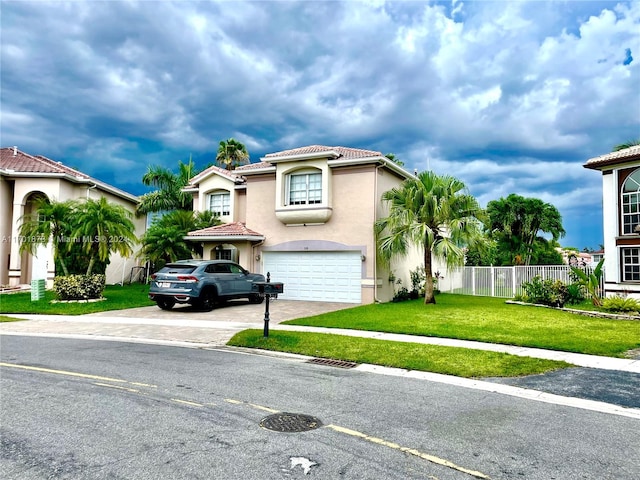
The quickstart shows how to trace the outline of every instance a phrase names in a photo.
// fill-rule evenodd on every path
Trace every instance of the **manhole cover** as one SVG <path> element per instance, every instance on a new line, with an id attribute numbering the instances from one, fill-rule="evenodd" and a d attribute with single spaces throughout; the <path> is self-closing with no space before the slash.
<path id="1" fill-rule="evenodd" d="M 270 430 L 280 432 L 301 432 L 315 429 L 321 427 L 322 425 L 321 421 L 317 418 L 309 415 L 283 412 L 267 416 L 260 423 L 260 427 Z"/>
<path id="2" fill-rule="evenodd" d="M 314 358 L 307 361 L 307 363 L 317 364 L 320 365 L 331 366 L 348 369 L 350 368 L 354 368 L 359 365 L 356 363 L 347 361 L 330 359 L 326 358 Z"/>

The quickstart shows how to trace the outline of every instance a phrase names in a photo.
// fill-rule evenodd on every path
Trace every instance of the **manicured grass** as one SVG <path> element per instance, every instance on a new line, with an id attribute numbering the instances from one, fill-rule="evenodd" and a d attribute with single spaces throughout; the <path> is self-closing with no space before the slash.
<path id="1" fill-rule="evenodd" d="M 316 316 L 283 322 L 288 324 L 365 330 L 482 341 L 493 343 L 507 344 L 607 356 L 622 357 L 626 351 L 640 347 L 640 321 L 628 320 L 616 320 L 593 318 L 556 310 L 529 306 L 506 304 L 505 299 L 448 294 L 439 294 L 435 305 L 424 305 L 422 300 L 404 302 L 366 305 Z"/>
<path id="2" fill-rule="evenodd" d="M 422 371 L 426 371 L 471 378 L 488 377 L 510 377 L 543 373 L 572 366 L 568 363 L 527 357 L 521 357 L 502 353 L 458 348 L 389 341 L 316 333 L 272 331 L 268 338 L 264 338 L 262 330 L 244 330 L 237 334 L 229 341 L 228 345 L 288 352 L 318 357 L 335 359 Z"/>
<path id="3" fill-rule="evenodd" d="M 131 285 L 108 285 L 102 294 L 107 300 L 90 303 L 51 303 L 55 298 L 55 293 L 50 290 L 46 290 L 44 299 L 32 302 L 30 292 L 22 293 L 4 294 L 0 295 L 0 313 L 6 314 L 15 313 L 55 314 L 76 315 L 105 311 L 155 305 L 148 297 L 149 285 L 133 284 Z"/>

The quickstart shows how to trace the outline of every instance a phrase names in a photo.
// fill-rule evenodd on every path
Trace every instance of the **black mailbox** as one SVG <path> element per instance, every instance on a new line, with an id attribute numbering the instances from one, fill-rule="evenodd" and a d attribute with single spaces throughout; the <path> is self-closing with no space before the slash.
<path id="1" fill-rule="evenodd" d="M 261 294 L 274 295 L 283 293 L 283 288 L 284 284 L 281 282 L 254 282 L 252 286 L 252 290 Z"/>

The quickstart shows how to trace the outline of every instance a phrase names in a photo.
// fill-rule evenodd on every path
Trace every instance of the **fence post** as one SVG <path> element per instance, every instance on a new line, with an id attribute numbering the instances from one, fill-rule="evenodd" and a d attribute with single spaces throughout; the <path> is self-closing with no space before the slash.
<path id="1" fill-rule="evenodd" d="M 490 285 L 491 297 L 495 297 L 495 272 L 494 267 L 492 264 L 490 267 Z"/>
<path id="2" fill-rule="evenodd" d="M 515 297 L 516 295 L 516 284 L 517 286 L 516 279 L 516 271 L 515 266 L 512 266 L 512 297 Z"/>

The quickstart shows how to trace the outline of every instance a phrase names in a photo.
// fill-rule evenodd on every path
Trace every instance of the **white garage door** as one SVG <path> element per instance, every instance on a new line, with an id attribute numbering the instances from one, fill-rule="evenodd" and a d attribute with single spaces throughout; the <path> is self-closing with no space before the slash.
<path id="1" fill-rule="evenodd" d="M 264 274 L 270 272 L 272 282 L 284 282 L 284 293 L 278 298 L 293 300 L 301 300 L 356 303 L 361 303 L 361 274 L 362 264 L 360 252 L 263 252 Z"/>

